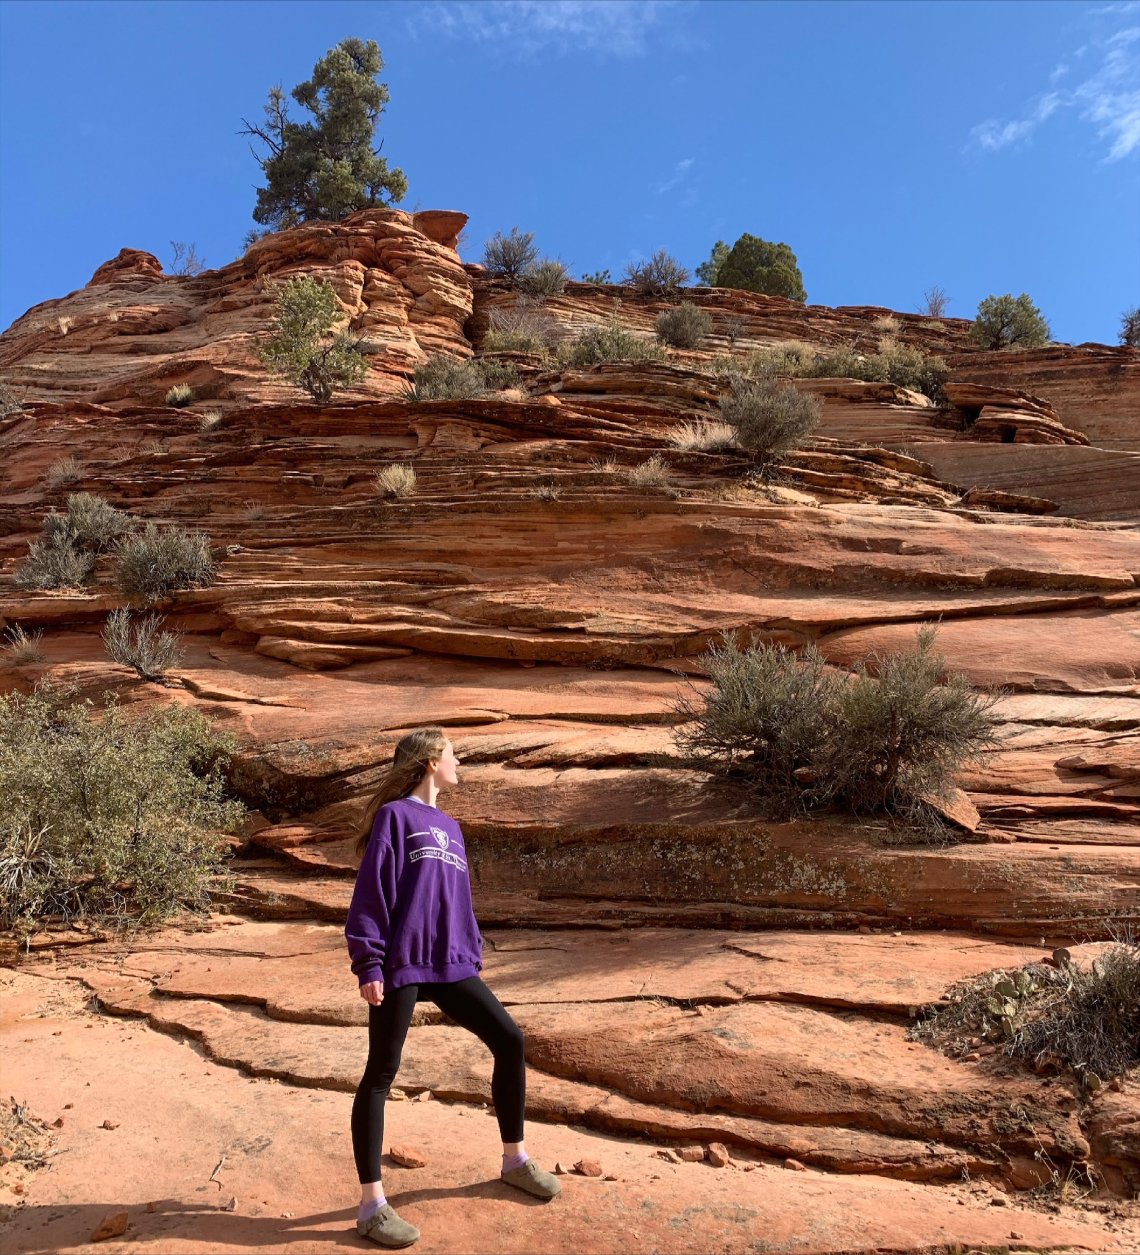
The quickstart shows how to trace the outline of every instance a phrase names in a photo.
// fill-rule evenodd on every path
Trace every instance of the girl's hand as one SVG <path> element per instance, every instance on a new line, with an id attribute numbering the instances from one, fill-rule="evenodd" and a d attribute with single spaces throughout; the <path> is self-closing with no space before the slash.
<path id="1" fill-rule="evenodd" d="M 382 980 L 365 983 L 360 985 L 359 990 L 360 996 L 370 1004 L 376 1006 L 380 1006 L 383 1000 L 384 992 L 384 988 Z"/>

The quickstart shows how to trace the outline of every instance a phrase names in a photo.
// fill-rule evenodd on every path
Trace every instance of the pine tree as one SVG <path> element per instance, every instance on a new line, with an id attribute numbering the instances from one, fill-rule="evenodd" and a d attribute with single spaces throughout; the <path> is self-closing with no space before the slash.
<path id="1" fill-rule="evenodd" d="M 337 220 L 357 209 L 400 202 L 407 193 L 407 180 L 400 168 L 392 170 L 373 144 L 383 107 L 389 100 L 388 86 L 375 80 L 385 65 L 376 42 L 347 37 L 315 65 L 312 79 L 296 86 L 291 93 L 294 100 L 312 115 L 312 120 L 299 123 L 289 118 L 286 96 L 280 84 L 270 89 L 264 126 L 246 125 L 241 133 L 259 139 L 269 150 L 267 157 L 257 157 L 268 184 L 259 190 L 254 220 L 277 231 L 310 220 Z"/>

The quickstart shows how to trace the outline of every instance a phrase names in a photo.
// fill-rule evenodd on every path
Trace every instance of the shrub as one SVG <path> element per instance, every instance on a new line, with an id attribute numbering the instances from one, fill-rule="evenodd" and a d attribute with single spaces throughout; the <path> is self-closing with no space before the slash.
<path id="1" fill-rule="evenodd" d="M 992 350 L 1017 347 L 1024 348 L 1042 347 L 1050 340 L 1050 326 L 1027 294 L 1023 293 L 1016 298 L 1007 293 L 1001 296 L 991 295 L 980 302 L 975 320 L 969 334 L 972 342 L 982 348 Z"/>
<path id="2" fill-rule="evenodd" d="M 646 461 L 635 466 L 627 472 L 627 478 L 632 485 L 639 487 L 659 487 L 669 483 L 670 475 L 669 466 L 660 454 L 653 454 Z"/>
<path id="3" fill-rule="evenodd" d="M 91 579 L 95 565 L 95 554 L 75 548 L 66 534 L 61 532 L 47 539 L 31 542 L 26 560 L 15 572 L 15 581 L 19 587 L 32 590 L 81 589 Z"/>
<path id="4" fill-rule="evenodd" d="M 188 406 L 194 401 L 194 392 L 190 386 L 183 384 L 179 384 L 171 387 L 165 395 L 165 405 L 180 409 Z"/>
<path id="5" fill-rule="evenodd" d="M 807 297 L 796 256 L 785 243 L 774 244 L 745 232 L 737 241 L 717 269 L 716 286 L 733 288 L 787 298 L 805 304 Z"/>
<path id="6" fill-rule="evenodd" d="M 873 354 L 863 355 L 848 347 L 841 347 L 821 356 L 799 373 L 807 377 L 846 378 L 889 383 L 921 392 L 937 402 L 944 400 L 944 386 L 950 375 L 950 369 L 940 356 L 926 354 L 920 349 L 904 345 L 893 345 Z"/>
<path id="7" fill-rule="evenodd" d="M 1140 307 L 1133 307 L 1124 311 L 1121 316 L 1121 326 L 1119 334 L 1119 341 L 1121 345 L 1135 348 L 1140 346 Z"/>
<path id="8" fill-rule="evenodd" d="M 235 747 L 205 717 L 178 703 L 159 709 L 125 711 L 113 703 L 98 717 L 89 701 L 70 704 L 60 691 L 42 687 L 30 696 L 14 693 L 0 697 L 0 923 L 23 934 L 35 931 L 44 918 L 88 915 L 115 920 L 158 921 L 184 906 L 206 909 L 210 879 L 219 871 L 225 847 L 221 837 L 239 824 L 244 808 L 225 797 L 223 772 Z"/>
<path id="9" fill-rule="evenodd" d="M 608 323 L 588 328 L 572 341 L 559 347 L 558 358 L 563 365 L 582 366 L 614 361 L 659 360 L 664 356 L 663 351 L 654 343 L 629 331 L 621 324 L 616 304 Z"/>
<path id="10" fill-rule="evenodd" d="M 368 366 L 356 339 L 343 333 L 331 334 L 333 326 L 344 318 L 332 286 L 309 276 L 291 278 L 277 288 L 272 337 L 259 349 L 259 356 L 273 374 L 283 377 L 319 402 L 329 402 L 337 389 L 357 384 L 367 376 Z"/>
<path id="11" fill-rule="evenodd" d="M 198 427 L 200 434 L 208 434 L 218 429 L 222 423 L 224 416 L 221 411 L 215 410 L 204 412 L 199 419 Z"/>
<path id="12" fill-rule="evenodd" d="M 520 378 L 517 367 L 511 362 L 503 362 L 490 359 L 478 359 L 475 364 L 479 371 L 486 389 L 490 391 L 500 391 L 506 389 L 516 388 L 520 386 Z"/>
<path id="13" fill-rule="evenodd" d="M 691 273 L 664 249 L 658 249 L 647 262 L 626 265 L 623 280 L 624 284 L 633 286 L 645 293 L 656 295 L 669 295 L 689 281 Z"/>
<path id="14" fill-rule="evenodd" d="M 0 421 L 22 412 L 23 408 L 23 400 L 17 397 L 15 391 L 8 384 L 0 383 Z"/>
<path id="15" fill-rule="evenodd" d="M 143 533 L 133 535 L 120 542 L 117 549 L 118 559 L 115 570 L 115 583 L 123 593 L 143 595 L 152 599 L 180 589 L 210 586 L 216 581 L 218 568 L 210 553 L 209 536 L 199 531 L 189 532 L 175 526 L 163 531 L 150 522 Z"/>
<path id="16" fill-rule="evenodd" d="M 380 495 L 391 498 L 400 498 L 414 492 L 416 485 L 416 474 L 414 468 L 405 464 L 390 464 L 375 471 L 374 480 L 376 492 Z"/>
<path id="17" fill-rule="evenodd" d="M 873 676 L 864 662 L 857 665 L 852 681 L 836 690 L 836 729 L 821 763 L 829 794 L 842 799 L 854 812 L 887 809 L 899 813 L 912 813 L 921 808 L 923 796 L 943 796 L 951 789 L 956 773 L 969 763 L 977 762 L 994 744 L 993 696 L 975 694 L 964 675 L 952 674 L 940 685 L 946 659 L 933 651 L 937 629 L 928 626 L 918 630 L 915 652 L 872 656 Z"/>
<path id="18" fill-rule="evenodd" d="M 684 302 L 659 314 L 654 324 L 659 341 L 677 348 L 694 349 L 699 347 L 712 330 L 712 318 L 708 313 L 690 302 Z"/>
<path id="19" fill-rule="evenodd" d="M 540 297 L 559 295 L 564 291 L 569 275 L 568 269 L 561 261 L 546 258 L 523 273 L 521 285 L 527 292 Z"/>
<path id="20" fill-rule="evenodd" d="M 1037 961 L 1016 969 L 998 969 L 961 982 L 950 989 L 947 1003 L 911 1030 L 912 1038 L 928 1041 L 957 1056 L 966 1053 L 980 1040 L 1001 1044 L 1004 1054 L 1038 1065 L 1063 1065 L 1075 1071 L 1090 1092 L 1099 1089 L 1103 1081 L 1127 1074 L 1140 1062 L 1140 948 L 1130 936 L 1117 940 L 1089 965 L 1082 967 L 1064 949 L 1053 951 L 1054 966 Z"/>
<path id="21" fill-rule="evenodd" d="M 553 484 L 545 484 L 538 487 L 535 491 L 535 496 L 538 500 L 551 503 L 556 502 L 561 498 L 562 492 L 561 488 Z"/>
<path id="22" fill-rule="evenodd" d="M 17 624 L 7 628 L 5 635 L 7 637 L 9 658 L 13 665 L 26 665 L 46 662 L 46 657 L 40 647 L 43 634 L 42 628 L 29 634 L 21 625 Z"/>
<path id="23" fill-rule="evenodd" d="M 583 273 L 580 282 L 599 285 L 608 285 L 612 282 L 610 270 L 608 268 L 599 271 Z"/>
<path id="24" fill-rule="evenodd" d="M 943 686 L 937 683 L 945 659 L 932 652 L 936 629 L 920 629 L 915 652 L 875 657 L 876 677 L 862 663 L 851 678 L 829 671 L 814 647 L 798 655 L 778 645 L 740 649 L 733 636 L 701 658 L 714 685 L 701 704 L 685 699 L 679 709 L 689 722 L 678 735 L 680 744 L 706 771 L 747 785 L 785 814 L 802 807 L 840 802 L 856 812 L 883 810 L 925 824 L 929 822 L 928 798 L 946 795 L 961 767 L 984 756 L 994 744 L 993 697 L 972 692 L 963 676 L 952 675 Z"/>
<path id="25" fill-rule="evenodd" d="M 61 515 L 52 510 L 43 522 L 42 527 L 46 537 L 65 534 L 74 545 L 99 553 L 106 551 L 120 538 L 134 529 L 136 522 L 129 513 L 117 509 L 97 495 L 84 492 L 70 495 L 67 504 L 67 514 Z"/>
<path id="26" fill-rule="evenodd" d="M 822 407 L 817 398 L 798 392 L 793 386 L 780 384 L 775 378 L 768 377 L 753 381 L 738 376 L 731 381 L 730 391 L 722 396 L 720 402 L 722 417 L 735 431 L 737 443 L 763 464 L 773 462 L 800 445 L 817 423 Z"/>
<path id="27" fill-rule="evenodd" d="M 721 422 L 704 421 L 681 423 L 670 432 L 669 439 L 672 445 L 681 450 L 711 452 L 729 451 L 738 448 L 736 441 L 736 429 L 727 423 Z"/>
<path id="28" fill-rule="evenodd" d="M 924 293 L 924 304 L 918 308 L 918 313 L 932 319 L 939 320 L 946 316 L 950 299 L 942 287 L 935 285 Z"/>
<path id="29" fill-rule="evenodd" d="M 732 250 L 723 240 L 718 240 L 712 249 L 709 260 L 696 267 L 696 276 L 704 286 L 719 286 L 719 271 Z"/>
<path id="30" fill-rule="evenodd" d="M 522 295 L 512 308 L 495 307 L 490 311 L 488 332 L 484 338 L 483 347 L 485 351 L 508 351 L 544 354 L 548 352 L 557 332 L 557 322 L 544 310 L 542 302 Z"/>
<path id="31" fill-rule="evenodd" d="M 197 255 L 195 242 L 187 245 L 183 242 L 170 241 L 172 252 L 172 261 L 170 273 L 175 276 L 188 277 L 196 276 L 206 269 L 205 259 Z"/>
<path id="32" fill-rule="evenodd" d="M 483 395 L 487 389 L 482 372 L 474 361 L 457 359 L 436 354 L 414 369 L 414 386 L 405 393 L 405 399 L 411 402 L 438 400 L 474 399 Z"/>
<path id="33" fill-rule="evenodd" d="M 245 123 L 243 133 L 264 143 L 269 155 L 258 160 L 268 185 L 259 189 L 253 220 L 278 231 L 308 220 L 336 221 L 357 209 L 400 202 L 407 193 L 407 180 L 400 168 L 391 170 L 374 144 L 384 105 L 390 100 L 386 84 L 375 81 L 385 65 L 376 41 L 345 38 L 314 65 L 312 79 L 296 86 L 291 93 L 293 100 L 313 116 L 301 124 L 290 119 L 287 100 L 281 86 L 271 87 L 262 127 Z"/>
<path id="34" fill-rule="evenodd" d="M 840 681 L 813 647 L 798 655 L 780 645 L 739 648 L 734 634 L 729 634 L 722 646 L 714 645 L 700 658 L 714 687 L 701 700 L 682 699 L 677 708 L 686 721 L 677 734 L 678 745 L 696 764 L 715 776 L 737 782 L 755 793 L 777 815 L 789 815 L 811 803 L 811 793 L 800 777 L 812 777 L 816 758 L 832 732 L 835 693 Z"/>
<path id="35" fill-rule="evenodd" d="M 776 375 L 794 378 L 809 375 L 816 360 L 816 352 L 811 346 L 797 341 L 791 341 L 766 348 L 755 350 L 747 355 L 744 365 L 746 373 L 756 376 Z"/>
<path id="36" fill-rule="evenodd" d="M 133 668 L 141 679 L 151 682 L 163 682 L 171 668 L 177 665 L 183 656 L 179 635 L 159 631 L 161 620 L 155 615 L 144 618 L 132 629 L 130 612 L 126 609 L 116 609 L 109 614 L 101 637 L 107 653 L 115 663 Z"/>
<path id="37" fill-rule="evenodd" d="M 46 481 L 48 488 L 53 490 L 75 482 L 82 477 L 82 465 L 75 457 L 67 457 L 56 462 L 47 470 Z"/>
<path id="38" fill-rule="evenodd" d="M 517 227 L 512 227 L 510 235 L 505 237 L 500 231 L 484 243 L 483 265 L 493 277 L 505 279 L 513 286 L 521 285 L 523 278 L 538 262 L 538 251 L 534 244 L 534 233 L 520 233 Z"/>

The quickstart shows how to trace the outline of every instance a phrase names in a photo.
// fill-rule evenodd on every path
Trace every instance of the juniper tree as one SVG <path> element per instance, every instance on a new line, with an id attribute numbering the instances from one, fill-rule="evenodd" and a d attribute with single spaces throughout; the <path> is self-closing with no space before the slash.
<path id="1" fill-rule="evenodd" d="M 373 143 L 384 105 L 390 100 L 386 84 L 375 81 L 385 64 L 376 42 L 347 37 L 315 64 L 312 78 L 293 88 L 292 99 L 312 115 L 312 121 L 296 122 L 289 117 L 287 98 L 280 84 L 270 89 L 263 126 L 246 123 L 241 133 L 259 140 L 269 149 L 267 157 L 257 157 L 268 184 L 259 190 L 254 220 L 277 231 L 309 220 L 337 220 L 357 209 L 400 202 L 407 193 L 407 180 L 401 168 L 391 169 Z"/>
<path id="2" fill-rule="evenodd" d="M 715 282 L 717 286 L 757 292 L 769 295 L 783 297 L 804 303 L 807 298 L 796 256 L 786 243 L 773 244 L 745 232 L 737 241 L 717 269 Z"/>
<path id="3" fill-rule="evenodd" d="M 367 375 L 367 363 L 356 347 L 357 341 L 343 332 L 332 335 L 332 328 L 344 317 L 331 286 L 310 276 L 288 279 L 277 291 L 273 335 L 260 349 L 260 357 L 270 370 L 308 392 L 317 401 L 328 402 L 337 388 L 359 383 Z"/>
<path id="4" fill-rule="evenodd" d="M 969 334 L 972 342 L 982 348 L 993 350 L 1016 347 L 1031 348 L 1044 346 L 1049 340 L 1051 333 L 1049 324 L 1027 294 L 1023 293 L 1016 298 L 1008 293 L 1001 296 L 992 295 L 979 302 L 977 315 Z"/>

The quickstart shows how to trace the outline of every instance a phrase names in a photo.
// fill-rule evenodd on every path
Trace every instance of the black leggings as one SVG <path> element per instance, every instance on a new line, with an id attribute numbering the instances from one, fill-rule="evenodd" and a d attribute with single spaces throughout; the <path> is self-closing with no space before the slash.
<path id="1" fill-rule="evenodd" d="M 480 977 L 471 977 L 461 981 L 404 986 L 385 993 L 381 1006 L 369 1006 L 369 1052 L 366 1068 L 353 1102 L 351 1122 L 354 1158 L 361 1183 L 380 1181 L 384 1125 L 384 1105 L 399 1067 L 403 1047 L 415 1006 L 420 1001 L 431 1001 L 453 1021 L 478 1036 L 494 1055 L 491 1091 L 502 1140 L 508 1143 L 523 1141 L 525 1097 L 524 1035 Z"/>

